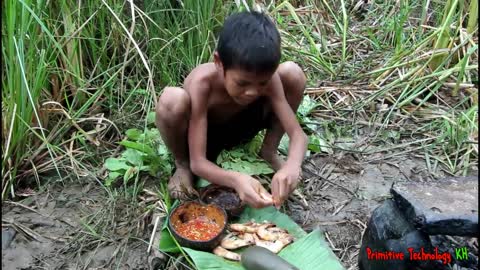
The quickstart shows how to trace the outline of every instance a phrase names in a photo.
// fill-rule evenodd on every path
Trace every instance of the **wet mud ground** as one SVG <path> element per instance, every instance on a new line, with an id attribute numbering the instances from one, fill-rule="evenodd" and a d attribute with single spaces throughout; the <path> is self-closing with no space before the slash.
<path id="1" fill-rule="evenodd" d="M 36 193 L 26 194 L 21 200 L 5 202 L 2 206 L 2 269 L 150 269 L 147 253 L 148 244 L 152 229 L 151 216 L 144 213 L 137 207 L 131 207 L 128 200 L 109 201 L 109 194 L 94 180 L 86 178 L 52 183 Z M 337 153 L 332 155 L 311 157 L 306 160 L 303 167 L 303 176 L 305 180 L 300 193 L 291 197 L 282 209 L 308 232 L 320 227 L 331 247 L 346 269 L 357 269 L 358 253 L 361 243 L 362 236 L 371 213 L 384 200 L 390 197 L 389 190 L 393 183 L 399 181 L 432 181 L 446 175 L 441 171 L 429 173 L 423 160 L 413 156 L 405 155 L 383 161 L 365 162 L 353 154 L 345 153 Z M 168 269 L 177 269 L 178 263 L 174 266 L 170 263 Z M 13 238 L 11 242 L 7 238 Z"/>

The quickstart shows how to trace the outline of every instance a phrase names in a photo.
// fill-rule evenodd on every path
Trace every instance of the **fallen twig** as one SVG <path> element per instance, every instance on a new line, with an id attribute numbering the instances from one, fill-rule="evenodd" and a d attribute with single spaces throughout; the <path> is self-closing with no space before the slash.
<path id="1" fill-rule="evenodd" d="M 153 243 L 154 237 L 156 233 L 158 224 L 160 219 L 160 216 L 157 216 L 155 222 L 154 229 L 153 227 L 152 236 L 151 234 L 149 245 L 147 250 L 147 254 L 149 254 Z"/>

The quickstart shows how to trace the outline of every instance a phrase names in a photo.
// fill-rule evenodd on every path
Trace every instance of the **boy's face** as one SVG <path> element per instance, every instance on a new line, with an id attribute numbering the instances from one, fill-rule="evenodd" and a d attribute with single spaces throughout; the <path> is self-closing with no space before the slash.
<path id="1" fill-rule="evenodd" d="M 225 87 L 228 93 L 233 100 L 237 103 L 241 105 L 245 105 L 249 104 L 259 97 L 267 88 L 274 72 L 268 72 L 262 73 L 250 72 L 243 69 L 237 68 L 231 68 L 225 71 L 219 59 L 216 57 L 215 61 L 218 69 L 224 75 L 224 79 Z"/>
<path id="2" fill-rule="evenodd" d="M 246 71 L 241 69 L 234 68 L 228 70 L 224 73 L 225 87 L 228 93 L 232 98 L 235 102 L 241 105 L 245 105 L 249 104 L 259 97 L 264 92 L 268 85 L 273 74 L 274 73 L 269 73 L 259 74 L 251 72 Z"/>

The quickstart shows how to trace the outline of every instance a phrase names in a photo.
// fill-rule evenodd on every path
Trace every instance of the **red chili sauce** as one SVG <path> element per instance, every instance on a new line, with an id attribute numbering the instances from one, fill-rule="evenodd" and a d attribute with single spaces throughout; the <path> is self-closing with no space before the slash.
<path id="1" fill-rule="evenodd" d="M 195 219 L 190 220 L 187 222 L 179 224 L 176 229 L 181 236 L 190 240 L 201 241 L 206 241 L 211 239 L 217 235 L 220 232 L 221 228 L 217 223 L 208 220 L 204 218 L 200 217 Z"/>

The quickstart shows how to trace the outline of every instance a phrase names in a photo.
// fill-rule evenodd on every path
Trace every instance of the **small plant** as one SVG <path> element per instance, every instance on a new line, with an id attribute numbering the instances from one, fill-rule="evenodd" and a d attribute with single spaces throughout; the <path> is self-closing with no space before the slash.
<path id="1" fill-rule="evenodd" d="M 109 172 L 105 182 L 105 186 L 110 186 L 121 177 L 123 177 L 123 183 L 125 187 L 130 180 L 140 172 L 147 172 L 152 176 L 156 176 L 169 174 L 172 169 L 172 158 L 162 140 L 159 131 L 154 128 L 147 128 L 143 131 L 133 128 L 126 131 L 127 138 L 118 143 L 126 148 L 119 157 L 113 157 L 107 158 L 104 165 Z M 154 120 L 148 119 L 146 120 L 151 123 Z"/>
<path id="2" fill-rule="evenodd" d="M 319 126 L 324 126 L 326 122 L 320 122 L 317 120 L 313 120 L 309 115 L 318 107 L 319 103 L 313 99 L 307 94 L 303 98 L 302 102 L 297 110 L 296 117 L 305 133 L 308 135 L 309 142 L 306 156 L 309 156 L 312 152 L 317 153 L 324 152 L 330 154 L 332 153 L 332 148 L 331 146 L 334 142 L 334 137 L 332 137 L 329 128 L 320 134 L 317 130 Z M 288 153 L 289 139 L 287 135 L 284 135 L 280 141 L 279 150 L 285 157 Z"/>
<path id="3" fill-rule="evenodd" d="M 441 162 L 442 162 L 451 174 L 456 174 L 460 172 L 464 175 L 467 175 L 469 169 L 472 167 L 473 163 L 470 159 L 478 158 L 478 147 L 476 150 L 475 145 L 478 140 L 478 106 L 474 106 L 458 115 L 453 112 L 438 121 L 434 124 L 439 126 L 443 132 L 441 134 L 436 143 L 441 146 L 442 152 L 444 159 L 436 158 Z"/>

